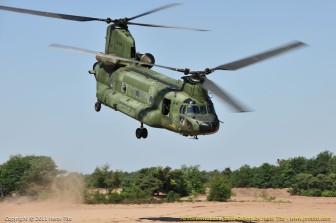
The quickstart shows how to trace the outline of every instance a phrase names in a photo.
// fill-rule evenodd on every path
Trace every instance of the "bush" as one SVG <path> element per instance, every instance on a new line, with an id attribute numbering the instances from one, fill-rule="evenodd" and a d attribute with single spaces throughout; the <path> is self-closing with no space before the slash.
<path id="1" fill-rule="evenodd" d="M 187 192 L 187 194 L 181 194 L 182 196 L 185 195 L 201 194 L 205 194 L 205 189 L 206 177 L 205 173 L 199 170 L 199 166 L 190 166 L 188 167 L 184 165 L 181 168 L 181 169 L 183 176 L 184 182 L 183 186 L 184 186 Z"/>
<path id="2" fill-rule="evenodd" d="M 322 196 L 325 197 L 336 197 L 336 191 L 326 190 L 322 192 Z"/>
<path id="3" fill-rule="evenodd" d="M 122 195 L 118 193 L 114 192 L 113 192 L 109 194 L 107 198 L 107 203 L 112 203 L 116 204 L 118 203 L 122 203 L 124 199 Z"/>
<path id="4" fill-rule="evenodd" d="M 124 188 L 124 190 L 121 194 L 124 200 L 124 203 L 150 203 L 153 199 L 152 194 L 152 190 L 150 189 L 142 189 L 138 186 L 129 186 L 131 187 Z"/>
<path id="5" fill-rule="evenodd" d="M 166 202 L 172 203 L 180 200 L 180 195 L 172 191 L 170 191 L 167 195 L 165 199 Z"/>
<path id="6" fill-rule="evenodd" d="M 210 192 L 207 199 L 209 200 L 207 201 L 219 201 L 221 202 L 226 201 L 230 198 L 232 193 L 231 190 L 231 186 L 227 179 L 224 177 L 220 175 L 217 175 L 213 177 L 210 184 Z"/>
<path id="7" fill-rule="evenodd" d="M 99 193 L 99 191 L 94 192 L 96 193 L 91 193 L 87 191 L 85 191 L 84 194 L 84 203 L 89 204 L 103 204 L 101 203 L 106 204 L 107 202 L 106 195 L 104 194 Z"/>
<path id="8" fill-rule="evenodd" d="M 321 197 L 322 193 L 323 192 L 319 189 L 309 189 L 307 190 L 301 190 L 299 195 L 304 196 L 319 197 Z"/>

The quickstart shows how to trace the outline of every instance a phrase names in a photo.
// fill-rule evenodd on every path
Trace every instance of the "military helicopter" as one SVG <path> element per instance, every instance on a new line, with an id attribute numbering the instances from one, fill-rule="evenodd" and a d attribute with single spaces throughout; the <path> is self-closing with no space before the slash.
<path id="1" fill-rule="evenodd" d="M 188 68 L 177 68 L 155 64 L 155 57 L 149 53 L 136 52 L 135 41 L 127 26 L 134 25 L 149 27 L 169 28 L 199 31 L 206 31 L 208 30 L 185 27 L 171 26 L 138 23 L 130 22 L 140 17 L 178 5 L 178 3 L 163 6 L 129 18 L 113 19 L 109 18 L 105 19 L 39 11 L 3 6 L 0 9 L 15 12 L 82 22 L 93 21 L 102 21 L 107 23 L 105 53 L 57 44 L 53 44 L 49 46 L 68 50 L 82 52 L 96 55 L 97 62 L 93 65 L 93 69 L 88 72 L 96 78 L 96 93 L 97 101 L 94 106 L 96 111 L 100 112 L 102 104 L 135 119 L 140 122 L 140 127 L 136 129 L 135 134 L 138 139 L 147 138 L 148 132 L 144 124 L 157 128 L 163 128 L 180 134 L 184 136 L 190 136 L 196 139 L 200 135 L 206 135 L 215 133 L 219 130 L 220 123 L 209 95 L 209 91 L 217 95 L 219 99 L 226 103 L 236 112 L 245 112 L 249 110 L 236 100 L 206 76 L 220 70 L 236 70 L 305 45 L 303 42 L 297 41 L 239 60 L 199 71 L 193 71 Z M 183 73 L 182 80 L 175 79 L 151 70 L 153 66 Z"/>

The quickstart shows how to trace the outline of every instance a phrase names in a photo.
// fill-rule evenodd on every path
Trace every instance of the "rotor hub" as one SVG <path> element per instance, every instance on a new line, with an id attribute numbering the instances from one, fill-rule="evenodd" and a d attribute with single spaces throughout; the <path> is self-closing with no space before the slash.
<path id="1" fill-rule="evenodd" d="M 118 19 L 112 20 L 110 21 L 113 22 L 115 25 L 116 26 L 127 29 L 128 28 L 128 24 L 127 26 L 129 19 L 125 17 L 125 18 Z"/>
<path id="2" fill-rule="evenodd" d="M 111 18 L 108 18 L 105 20 L 107 24 L 109 24 L 113 22 Z"/>

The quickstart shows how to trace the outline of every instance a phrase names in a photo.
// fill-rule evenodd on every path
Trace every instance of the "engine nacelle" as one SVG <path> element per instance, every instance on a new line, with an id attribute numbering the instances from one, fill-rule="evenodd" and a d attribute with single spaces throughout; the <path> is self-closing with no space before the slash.
<path id="1" fill-rule="evenodd" d="M 108 55 L 101 54 L 97 54 L 96 56 L 96 60 L 99 62 L 102 62 L 104 65 L 109 66 L 113 66 L 119 63 L 119 60 L 108 57 Z"/>
<path id="2" fill-rule="evenodd" d="M 137 54 L 137 58 L 139 58 L 139 61 L 148 63 L 155 64 L 155 59 L 153 55 L 149 53 L 142 54 L 138 53 Z M 150 65 L 147 65 L 143 64 L 140 66 L 147 67 L 149 69 L 150 69 L 154 66 Z"/>

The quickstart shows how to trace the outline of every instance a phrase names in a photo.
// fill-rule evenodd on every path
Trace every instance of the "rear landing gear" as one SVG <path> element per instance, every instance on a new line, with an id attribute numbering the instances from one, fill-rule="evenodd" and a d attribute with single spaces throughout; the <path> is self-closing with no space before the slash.
<path id="1" fill-rule="evenodd" d="M 147 138 L 148 134 L 148 132 L 146 128 L 143 128 L 143 123 L 141 123 L 141 127 L 136 129 L 136 136 L 138 139 L 142 138 L 146 139 L 144 138 Z"/>
<path id="2" fill-rule="evenodd" d="M 101 103 L 99 101 L 95 103 L 95 111 L 98 112 L 101 110 Z"/>

